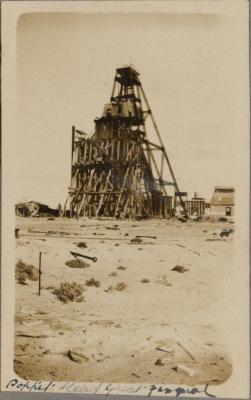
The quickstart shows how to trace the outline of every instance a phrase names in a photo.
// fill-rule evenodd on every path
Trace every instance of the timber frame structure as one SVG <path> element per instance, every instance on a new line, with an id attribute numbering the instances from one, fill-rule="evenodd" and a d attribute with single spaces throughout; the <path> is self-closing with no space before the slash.
<path id="1" fill-rule="evenodd" d="M 172 213 L 172 196 L 168 195 L 166 185 L 172 185 L 176 193 L 180 193 L 177 182 L 158 129 L 140 80 L 138 72 L 131 67 L 123 67 L 116 70 L 114 83 L 110 103 L 105 105 L 102 117 L 95 119 L 95 133 L 90 137 L 84 132 L 72 127 L 71 184 L 69 189 L 70 211 L 70 217 L 78 218 L 82 216 L 96 217 L 100 216 L 120 218 L 150 218 L 156 216 L 165 218 Z M 146 118 L 150 118 L 159 143 L 149 142 L 146 129 Z M 166 164 L 172 181 L 168 182 L 163 179 L 164 168 Z M 153 151 L 160 152 L 160 161 L 158 164 Z M 183 205 L 182 197 L 179 202 Z"/>

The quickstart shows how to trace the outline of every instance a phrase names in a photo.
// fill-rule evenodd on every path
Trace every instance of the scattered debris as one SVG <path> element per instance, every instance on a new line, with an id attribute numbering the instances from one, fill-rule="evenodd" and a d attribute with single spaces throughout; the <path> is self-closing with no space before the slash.
<path id="1" fill-rule="evenodd" d="M 188 216 L 181 205 L 177 205 L 175 209 L 175 213 L 174 214 L 178 221 L 179 220 L 181 222 L 187 222 L 188 218 Z"/>
<path id="2" fill-rule="evenodd" d="M 92 262 L 96 262 L 97 261 L 97 257 L 93 257 L 81 254 L 82 253 L 78 253 L 71 251 L 70 250 L 70 254 L 77 259 L 78 259 L 78 257 L 84 258 L 94 261 Z"/>
<path id="3" fill-rule="evenodd" d="M 19 360 L 18 360 L 14 358 L 14 363 L 17 364 L 25 364 Z"/>
<path id="4" fill-rule="evenodd" d="M 29 244 L 31 242 L 29 241 L 18 241 L 17 244 L 17 246 L 25 246 L 25 244 Z M 36 239 L 39 240 L 43 240 L 43 241 L 46 239 Z"/>
<path id="5" fill-rule="evenodd" d="M 111 284 L 106 290 L 103 291 L 108 292 L 110 292 L 114 290 L 114 288 Z"/>
<path id="6" fill-rule="evenodd" d="M 221 222 L 228 222 L 228 219 L 225 217 L 219 217 L 218 221 Z"/>
<path id="7" fill-rule="evenodd" d="M 18 283 L 21 284 L 25 284 L 26 279 L 28 279 L 34 281 L 38 280 L 38 270 L 32 265 L 26 264 L 21 260 L 19 260 L 16 264 L 15 273 L 15 277 Z"/>
<path id="8" fill-rule="evenodd" d="M 88 324 L 91 326 L 91 325 L 95 325 L 102 326 L 108 328 L 106 327 L 111 327 L 115 325 L 114 321 L 112 320 L 94 320 L 96 321 L 92 321 Z M 94 315 L 93 313 L 92 315 Z"/>
<path id="9" fill-rule="evenodd" d="M 174 348 L 164 345 L 163 345 L 156 347 L 156 350 L 168 353 L 172 353 L 174 352 Z"/>
<path id="10" fill-rule="evenodd" d="M 82 260 L 75 258 L 77 259 L 68 260 L 70 261 L 65 262 L 65 266 L 66 265 L 71 268 L 86 268 L 90 267 L 90 264 Z"/>
<path id="11" fill-rule="evenodd" d="M 97 359 L 96 362 L 104 362 L 105 359 L 110 357 L 106 357 L 103 359 Z"/>
<path id="12" fill-rule="evenodd" d="M 114 271 L 110 273 L 109 276 L 117 276 L 117 272 Z"/>
<path id="13" fill-rule="evenodd" d="M 163 275 L 160 280 L 156 281 L 156 283 L 159 283 L 164 285 L 167 286 L 171 287 L 172 285 L 168 280 L 167 275 Z"/>
<path id="14" fill-rule="evenodd" d="M 22 333 L 16 335 L 19 337 L 34 338 L 42 338 L 42 339 L 51 337 L 55 337 L 55 336 L 43 334 L 35 335 L 28 334 Z"/>
<path id="15" fill-rule="evenodd" d="M 116 269 L 121 270 L 126 270 L 127 268 L 123 266 L 120 266 Z"/>
<path id="16" fill-rule="evenodd" d="M 158 358 L 154 364 L 158 366 L 164 366 L 165 364 L 165 363 L 160 357 L 159 360 Z"/>
<path id="17" fill-rule="evenodd" d="M 150 283 L 150 280 L 146 278 L 143 278 L 141 281 L 141 283 Z"/>
<path id="18" fill-rule="evenodd" d="M 126 289 L 127 288 L 127 284 L 123 283 L 125 282 L 119 282 L 121 283 L 117 283 L 117 285 L 115 287 L 111 285 L 109 286 L 107 290 L 104 291 L 109 292 L 116 290 L 119 291 L 122 291 Z"/>
<path id="19" fill-rule="evenodd" d="M 84 242 L 79 242 L 77 245 L 77 247 L 82 248 L 87 248 L 88 247 L 86 243 Z"/>
<path id="20" fill-rule="evenodd" d="M 193 377 L 195 374 L 195 370 L 193 368 L 189 367 L 188 366 L 183 364 L 179 364 L 177 367 L 177 371 L 175 372 L 184 373 L 190 377 Z"/>
<path id="21" fill-rule="evenodd" d="M 83 224 L 79 226 L 82 227 L 100 227 L 100 225 L 99 224 L 95 224 L 89 225 L 88 225 Z"/>
<path id="22" fill-rule="evenodd" d="M 189 271 L 189 269 L 184 267 L 185 266 L 177 265 L 171 270 L 173 271 L 180 272 L 178 273 L 183 273 L 187 271 Z"/>
<path id="23" fill-rule="evenodd" d="M 82 363 L 84 360 L 85 362 L 89 361 L 89 358 L 84 355 L 74 351 L 69 350 L 67 353 L 67 355 L 71 361 L 79 363 Z"/>
<path id="24" fill-rule="evenodd" d="M 177 221 L 178 220 L 183 223 L 186 223 L 187 221 L 186 217 L 182 216 L 184 217 L 177 217 Z"/>
<path id="25" fill-rule="evenodd" d="M 127 288 L 127 284 L 123 283 L 125 282 L 121 282 L 117 284 L 115 288 L 115 290 L 120 291 L 122 291 L 126 289 Z"/>
<path id="26" fill-rule="evenodd" d="M 139 235 L 136 235 L 136 238 L 146 238 L 157 239 L 157 237 L 155 236 Z"/>
<path id="27" fill-rule="evenodd" d="M 52 354 L 52 351 L 49 349 L 45 349 L 42 354 L 47 355 L 48 354 Z"/>
<path id="28" fill-rule="evenodd" d="M 70 283 L 66 282 L 60 284 L 59 288 L 54 288 L 53 293 L 61 302 L 66 303 L 75 301 L 76 302 L 83 302 L 84 300 L 83 293 L 84 289 L 83 286 L 75 282 Z"/>
<path id="29" fill-rule="evenodd" d="M 189 357 L 194 361 L 196 361 L 195 357 L 179 342 L 177 342 L 178 346 L 182 348 Z"/>
<path id="30" fill-rule="evenodd" d="M 140 378 L 140 376 L 139 375 L 135 373 L 131 373 L 131 375 L 137 377 L 135 378 Z"/>
<path id="31" fill-rule="evenodd" d="M 100 281 L 93 278 L 92 278 L 88 280 L 86 280 L 86 286 L 91 286 L 100 287 Z"/>
<path id="32" fill-rule="evenodd" d="M 59 214 L 59 210 L 57 209 L 52 209 L 46 205 L 33 201 L 29 201 L 27 202 L 21 202 L 16 204 L 15 207 L 15 211 L 16 215 L 24 217 L 45 217 L 58 216 Z"/>
<path id="33" fill-rule="evenodd" d="M 31 201 L 29 202 L 24 202 L 16 204 L 15 209 L 16 215 L 22 216 L 25 217 L 34 216 L 38 216 L 39 212 L 39 207 L 38 203 Z"/>
<path id="34" fill-rule="evenodd" d="M 141 239 L 137 237 L 132 239 L 131 238 L 130 242 L 136 244 L 142 243 L 143 242 L 142 239 Z"/>

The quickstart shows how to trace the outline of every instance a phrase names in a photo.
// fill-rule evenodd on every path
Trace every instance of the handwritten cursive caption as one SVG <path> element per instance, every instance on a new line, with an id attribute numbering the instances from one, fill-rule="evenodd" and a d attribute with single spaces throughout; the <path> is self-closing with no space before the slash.
<path id="1" fill-rule="evenodd" d="M 98 383 L 100 384 L 81 384 L 73 382 L 60 383 L 52 381 L 48 382 L 37 381 L 31 382 L 24 380 L 15 379 L 10 380 L 6 386 L 6 389 L 18 391 L 33 392 L 46 392 L 53 389 L 53 392 L 83 393 L 88 394 L 103 394 L 107 397 L 113 394 L 131 394 L 141 393 L 148 397 L 155 396 L 159 394 L 164 395 L 171 395 L 176 397 L 190 395 L 188 396 L 205 395 L 208 397 L 217 397 L 210 393 L 208 384 L 203 387 L 184 387 L 180 386 L 172 388 L 168 386 L 158 385 L 153 384 L 149 385 L 130 385 L 108 384 Z"/>
<path id="2" fill-rule="evenodd" d="M 14 388 L 19 390 L 20 391 L 39 392 L 44 392 L 48 391 L 48 389 L 53 387 L 56 385 L 55 382 L 51 381 L 48 383 L 44 383 L 40 381 L 31 382 L 27 381 L 21 381 L 17 379 L 11 379 L 6 386 L 6 388 Z"/>

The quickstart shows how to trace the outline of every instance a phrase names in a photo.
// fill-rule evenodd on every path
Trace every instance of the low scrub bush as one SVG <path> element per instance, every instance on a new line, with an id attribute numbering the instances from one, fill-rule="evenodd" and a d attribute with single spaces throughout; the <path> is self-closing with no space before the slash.
<path id="1" fill-rule="evenodd" d="M 86 268 L 90 267 L 90 264 L 84 261 L 77 258 L 78 259 L 73 259 L 65 262 L 66 265 L 71 268 Z"/>
<path id="2" fill-rule="evenodd" d="M 63 282 L 65 283 L 61 283 L 59 287 L 54 289 L 52 293 L 62 302 L 64 303 L 73 302 L 83 302 L 84 298 L 83 294 L 84 290 L 83 286 L 75 282 L 67 283 L 69 282 Z"/>
<path id="3" fill-rule="evenodd" d="M 127 284 L 123 283 L 125 282 L 121 282 L 117 284 L 115 288 L 115 290 L 120 291 L 122 291 L 126 289 L 127 288 Z"/>
<path id="4" fill-rule="evenodd" d="M 92 278 L 88 280 L 86 280 L 86 286 L 91 286 L 100 287 L 100 281 L 93 278 Z"/>
<path id="5" fill-rule="evenodd" d="M 126 267 L 122 266 L 120 266 L 116 269 L 121 270 L 126 270 Z"/>
<path id="6" fill-rule="evenodd" d="M 15 276 L 18 283 L 23 284 L 25 284 L 26 279 L 28 279 L 34 281 L 38 280 L 39 273 L 37 268 L 36 268 L 32 265 L 24 263 L 23 261 L 19 260 L 16 264 L 15 272 Z"/>

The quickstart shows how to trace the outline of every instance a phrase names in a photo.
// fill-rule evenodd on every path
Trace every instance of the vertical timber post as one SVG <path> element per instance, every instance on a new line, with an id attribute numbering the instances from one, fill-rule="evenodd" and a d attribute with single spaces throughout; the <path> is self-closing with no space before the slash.
<path id="1" fill-rule="evenodd" d="M 75 126 L 72 126 L 72 141 L 71 158 L 71 185 L 72 187 L 73 171 L 73 160 L 74 150 L 75 134 Z M 73 210 L 72 203 L 70 203 L 70 218 L 74 217 L 73 216 Z"/>
<path id="2" fill-rule="evenodd" d="M 71 179 L 73 176 L 73 159 L 74 149 L 75 133 L 75 126 L 72 126 L 72 145 L 71 160 Z"/>
<path id="3" fill-rule="evenodd" d="M 38 290 L 38 295 L 40 295 L 41 289 L 41 272 L 42 274 L 41 269 L 41 258 L 42 254 L 43 253 L 39 252 L 39 276 L 38 287 L 39 285 Z"/>

